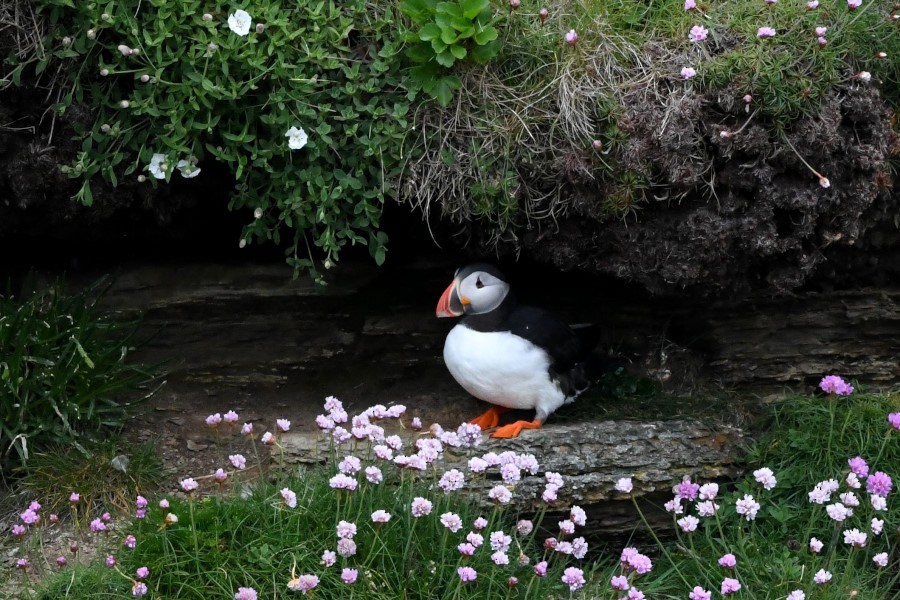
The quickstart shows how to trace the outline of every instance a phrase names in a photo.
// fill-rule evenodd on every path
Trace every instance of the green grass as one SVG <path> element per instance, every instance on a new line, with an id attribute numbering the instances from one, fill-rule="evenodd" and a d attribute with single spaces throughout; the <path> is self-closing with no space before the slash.
<path id="1" fill-rule="evenodd" d="M 486 224 L 481 234 L 487 243 L 516 242 L 509 233 L 574 212 L 598 221 L 626 218 L 655 198 L 690 196 L 704 193 L 704 176 L 717 156 L 707 149 L 711 126 L 726 125 L 734 131 L 749 120 L 768 129 L 776 146 L 800 119 L 815 117 L 827 100 L 865 86 L 853 77 L 863 69 L 872 73 L 872 84 L 891 107 L 900 107 L 900 34 L 890 18 L 892 3 L 865 0 L 860 10 L 848 11 L 845 1 L 827 0 L 816 10 L 807 10 L 805 2 L 782 1 L 769 5 L 764 0 L 698 1 L 698 10 L 684 11 L 683 0 L 569 0 L 559 3 L 525 0 L 511 13 L 503 2 L 497 7 L 509 17 L 500 25 L 501 53 L 485 66 L 462 70 L 463 90 L 450 108 L 420 107 L 422 155 L 413 160 L 405 200 L 425 210 L 439 207 L 443 215 L 460 222 L 477 221 Z M 671 143 L 678 147 L 670 152 L 694 156 L 685 173 L 669 174 L 652 155 L 655 144 L 663 154 Z M 687 35 L 693 25 L 702 25 L 710 31 L 707 40 L 693 44 Z M 778 35 L 769 39 L 756 38 L 761 26 L 775 27 Z M 575 47 L 566 46 L 563 35 L 573 28 L 580 36 Z M 827 26 L 827 46 L 818 46 L 815 27 Z M 695 67 L 698 76 L 685 82 L 680 75 L 681 67 Z M 739 111 L 747 94 L 753 97 L 748 114 Z M 546 6 L 550 15 L 542 25 L 537 11 Z M 593 141 L 602 142 L 602 151 L 594 150 Z M 661 124 L 669 122 L 669 140 Z M 877 59 L 877 52 L 886 52 L 888 59 Z M 681 120 L 671 116 L 687 110 Z"/>
<path id="2" fill-rule="evenodd" d="M 261 598 L 288 597 L 287 583 L 302 573 L 320 577 L 313 596 L 327 599 L 353 597 L 381 599 L 420 598 L 618 598 L 623 595 L 609 588 L 611 577 L 621 575 L 650 598 L 683 599 L 697 586 L 718 595 L 724 578 L 733 577 L 743 586 L 738 597 L 750 600 L 782 600 L 797 589 L 813 600 L 841 600 L 854 597 L 890 600 L 899 597 L 896 488 L 888 497 L 887 511 L 872 510 L 864 480 L 860 489 L 849 490 L 847 459 L 860 455 L 867 460 L 872 473 L 881 469 L 896 478 L 900 461 L 900 433 L 889 426 L 886 414 L 900 410 L 900 393 L 859 393 L 850 397 L 792 396 L 770 407 L 768 427 L 746 459 L 748 476 L 737 482 L 721 482 L 715 516 L 700 518 L 696 532 L 679 531 L 676 519 L 699 514 L 696 502 L 683 501 L 684 513 L 672 516 L 675 532 L 642 531 L 657 542 L 636 549 L 652 558 L 653 570 L 641 576 L 622 567 L 617 557 L 594 552 L 583 562 L 545 548 L 547 532 L 557 535 L 557 514 L 550 518 L 543 507 L 530 516 L 547 529 L 518 534 L 514 523 L 520 516 L 501 505 L 480 504 L 471 494 L 443 494 L 435 484 L 444 471 L 440 458 L 420 477 L 374 457 L 368 442 L 337 448 L 330 463 L 250 488 L 201 479 L 201 490 L 188 497 L 172 498 L 164 509 L 153 497 L 145 519 L 119 518 L 112 533 L 94 534 L 82 527 L 77 534 L 90 539 L 101 561 L 109 552 L 118 558 L 114 569 L 87 562 L 59 569 L 38 563 L 28 567 L 46 575 L 28 599 L 93 599 L 128 595 L 139 567 L 149 567 L 149 597 L 188 599 L 232 598 L 240 587 L 253 587 Z M 508 567 L 493 564 L 487 542 L 469 559 L 456 550 L 480 515 L 489 521 L 482 534 L 501 530 L 512 536 Z M 333 490 L 328 482 L 345 452 L 357 455 L 365 465 L 379 464 L 386 478 L 382 484 L 368 483 L 360 472 L 355 492 Z M 838 494 L 853 491 L 862 502 L 841 524 L 829 519 L 824 505 L 809 503 L 807 495 L 816 483 L 833 478 L 841 483 L 829 503 L 838 502 Z M 329 567 L 322 564 L 323 552 L 337 548 L 336 526 L 342 521 L 355 523 L 357 552 Z M 583 569 L 588 585 L 572 594 L 560 579 L 565 569 L 575 565 Z M 738 515 L 736 501 L 750 496 L 762 506 L 753 520 Z M 869 536 L 865 547 L 851 547 L 843 542 L 843 531 L 855 527 Z M 418 495 L 434 502 L 431 515 L 412 517 L 409 504 Z M 772 468 L 779 482 L 768 491 L 751 474 L 761 467 Z M 459 514 L 464 528 L 453 534 L 438 519 L 445 511 Z M 478 580 L 463 585 L 456 571 L 463 564 L 477 569 Z M 360 579 L 352 586 L 341 581 L 341 568 L 357 568 Z M 389 523 L 373 524 L 371 513 L 383 509 L 393 515 Z M 733 571 L 718 565 L 719 558 L 728 552 L 737 556 Z M 813 575 L 821 569 L 833 574 L 829 585 L 814 584 Z M 540 560 L 549 560 L 547 577 L 535 577 L 532 567 Z M 296 493 L 297 507 L 287 506 L 282 493 L 286 487 Z M 882 552 L 890 556 L 888 567 L 880 568 L 871 560 Z M 825 543 L 818 555 L 807 546 L 813 535 Z M 124 549 L 123 538 L 130 534 L 137 538 L 136 549 Z M 883 532 L 877 535 L 872 530 L 872 518 L 884 519 Z M 466 473 L 467 484 L 486 475 Z M 519 555 L 528 557 L 530 565 L 517 565 Z M 520 579 L 517 587 L 509 587 L 509 576 Z M 469 449 L 469 456 L 481 455 L 480 449 Z M 492 468 L 487 480 L 498 477 Z"/>
<path id="3" fill-rule="evenodd" d="M 104 314 L 97 304 L 108 284 L 102 280 L 77 293 L 67 293 L 61 283 L 17 297 L 9 293 L 0 296 L 0 347 L 3 351 L 0 361 L 0 463 L 14 456 L 22 464 L 37 450 L 50 444 L 61 444 L 84 452 L 80 439 L 95 439 L 123 424 L 137 392 L 147 397 L 152 393 L 149 387 L 159 377 L 154 369 L 128 362 L 132 350 L 137 322 L 119 322 Z"/>

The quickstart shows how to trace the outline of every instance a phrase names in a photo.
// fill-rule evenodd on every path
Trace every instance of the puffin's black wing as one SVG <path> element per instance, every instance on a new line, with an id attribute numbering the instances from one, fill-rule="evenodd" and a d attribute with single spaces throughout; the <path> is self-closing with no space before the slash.
<path id="1" fill-rule="evenodd" d="M 595 328 L 591 326 L 579 327 L 576 331 L 554 314 L 539 308 L 527 306 L 518 306 L 510 313 L 504 325 L 512 333 L 530 341 L 547 352 L 551 358 L 551 368 L 558 374 L 566 373 L 582 361 L 588 357 L 596 342 Z"/>

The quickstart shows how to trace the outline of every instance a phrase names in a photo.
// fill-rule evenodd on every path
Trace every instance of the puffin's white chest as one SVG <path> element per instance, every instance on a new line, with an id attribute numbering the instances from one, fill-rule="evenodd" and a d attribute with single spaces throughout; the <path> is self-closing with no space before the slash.
<path id="1" fill-rule="evenodd" d="M 490 403 L 514 409 L 536 409 L 544 418 L 565 402 L 565 398 L 558 385 L 551 381 L 549 375 L 549 359 L 545 352 L 527 340 L 508 332 L 478 332 L 462 325 L 458 325 L 451 330 L 446 339 L 443 355 L 447 368 L 459 384 L 475 397 Z"/>

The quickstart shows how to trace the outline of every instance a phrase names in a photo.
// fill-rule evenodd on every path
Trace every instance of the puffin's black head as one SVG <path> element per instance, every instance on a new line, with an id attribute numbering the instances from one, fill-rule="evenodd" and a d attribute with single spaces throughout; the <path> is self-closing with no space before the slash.
<path id="1" fill-rule="evenodd" d="M 463 315 L 478 315 L 488 313 L 496 309 L 510 293 L 510 287 L 502 273 L 494 266 L 484 263 L 480 263 L 457 269 L 453 281 L 444 292 L 439 301 L 436 310 L 436 317 L 457 317 Z"/>

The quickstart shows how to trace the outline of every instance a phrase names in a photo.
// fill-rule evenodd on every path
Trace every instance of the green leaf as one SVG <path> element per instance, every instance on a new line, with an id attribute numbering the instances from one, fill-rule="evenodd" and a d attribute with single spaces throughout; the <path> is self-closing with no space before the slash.
<path id="1" fill-rule="evenodd" d="M 449 46 L 455 44 L 459 38 L 456 32 L 452 29 L 441 29 L 440 40 Z"/>
<path id="2" fill-rule="evenodd" d="M 444 14 L 453 17 L 464 17 L 464 12 L 460 4 L 453 2 L 439 2 L 436 6 L 436 12 L 439 14 Z M 486 2 L 489 0 L 483 0 Z"/>
<path id="3" fill-rule="evenodd" d="M 456 76 L 445 76 L 436 80 L 432 86 L 429 93 L 441 106 L 445 107 L 449 105 L 452 99 L 454 91 L 461 87 L 461 82 Z"/>
<path id="4" fill-rule="evenodd" d="M 435 55 L 439 55 L 447 50 L 448 44 L 444 43 L 441 39 L 435 39 L 431 41 L 431 46 L 435 54 Z M 440 59 L 436 56 L 435 57 L 440 63 Z"/>
<path id="5" fill-rule="evenodd" d="M 475 42 L 479 45 L 484 45 L 497 39 L 498 37 L 498 33 L 496 29 L 492 26 L 488 26 L 481 31 L 477 33 L 474 37 Z"/>
<path id="6" fill-rule="evenodd" d="M 429 41 L 441 36 L 442 30 L 436 23 L 432 22 L 422 27 L 418 33 L 418 38 L 423 41 Z"/>
<path id="7" fill-rule="evenodd" d="M 501 46 L 500 40 L 495 40 L 485 45 L 477 45 L 471 48 L 469 54 L 469 58 L 473 61 L 479 64 L 485 64 L 493 58 L 499 53 Z"/>
<path id="8" fill-rule="evenodd" d="M 450 50 L 446 50 L 437 54 L 435 58 L 438 64 L 448 68 L 452 67 L 456 60 L 456 59 Z"/>
<path id="9" fill-rule="evenodd" d="M 461 60 L 465 58 L 467 54 L 467 51 L 465 47 L 460 45 L 455 45 L 450 47 L 451 52 L 457 60 Z"/>
<path id="10" fill-rule="evenodd" d="M 468 19 L 473 19 L 485 9 L 490 7 L 490 3 L 489 0 L 459 0 L 459 4 L 462 10 L 462 15 Z"/>

